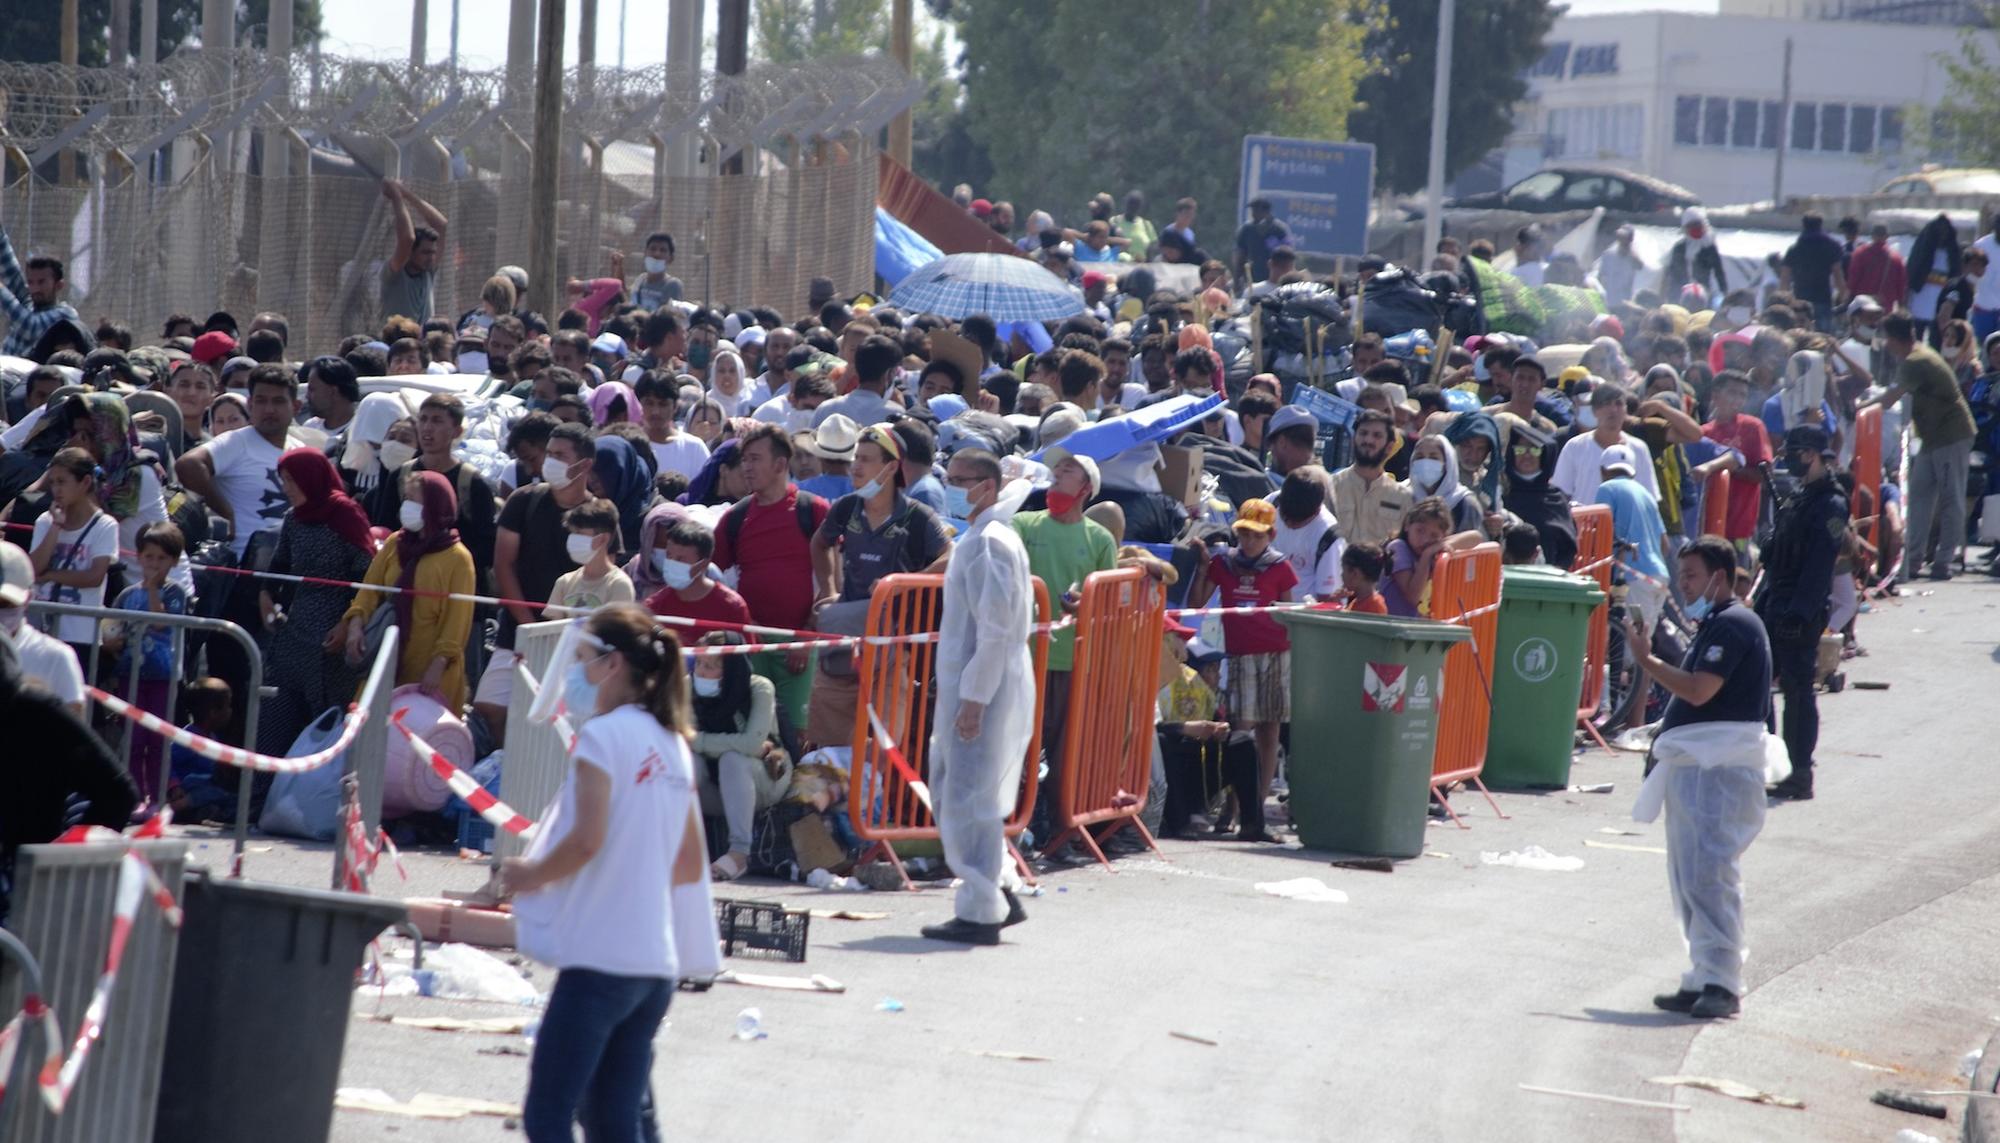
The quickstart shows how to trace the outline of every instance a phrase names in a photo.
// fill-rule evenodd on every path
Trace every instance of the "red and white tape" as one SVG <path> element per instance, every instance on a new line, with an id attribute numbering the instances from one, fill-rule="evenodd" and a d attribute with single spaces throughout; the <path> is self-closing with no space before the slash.
<path id="1" fill-rule="evenodd" d="M 170 723 L 94 686 L 86 688 L 93 699 L 113 712 L 136 722 L 141 727 L 212 760 L 243 769 L 274 773 L 295 773 L 316 769 L 337 757 L 349 747 L 368 714 L 357 704 L 349 705 L 340 736 L 330 745 L 317 753 L 296 757 L 273 757 L 217 741 Z"/>
<path id="2" fill-rule="evenodd" d="M 538 824 L 508 806 L 484 788 L 476 778 L 457 767 L 403 723 L 402 711 L 391 718 L 393 724 L 407 739 L 412 750 L 427 759 L 432 770 L 445 780 L 452 791 L 495 827 L 528 840 L 534 836 Z"/>

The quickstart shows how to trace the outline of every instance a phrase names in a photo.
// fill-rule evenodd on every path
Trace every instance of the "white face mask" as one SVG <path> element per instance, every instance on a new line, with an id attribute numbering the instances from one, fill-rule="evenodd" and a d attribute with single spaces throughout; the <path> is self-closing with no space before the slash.
<path id="1" fill-rule="evenodd" d="M 693 690 L 696 695 L 707 698 L 715 697 L 720 693 L 722 681 L 720 677 L 710 677 L 696 674 L 691 676 Z"/>
<path id="2" fill-rule="evenodd" d="M 468 351 L 458 355 L 456 365 L 459 372 L 467 374 L 482 374 L 488 372 L 489 362 L 488 355 L 482 351 Z"/>
<path id="3" fill-rule="evenodd" d="M 669 559 L 662 555 L 657 557 L 661 578 L 668 586 L 678 590 L 688 587 L 693 581 L 693 565 Z"/>
<path id="4" fill-rule="evenodd" d="M 644 269 L 650 274 L 661 274 L 665 272 L 669 263 L 663 259 L 648 256 L 644 258 Z"/>
<path id="5" fill-rule="evenodd" d="M 871 500 L 882 491 L 884 485 L 878 476 L 858 489 L 857 493 L 863 501 Z"/>
<path id="6" fill-rule="evenodd" d="M 471 320 L 472 324 L 482 329 L 486 329 L 491 327 L 496 319 L 494 315 L 488 314 L 482 312 L 474 315 Z"/>
<path id="7" fill-rule="evenodd" d="M 1728 323 L 1734 326 L 1742 326 L 1749 322 L 1751 315 L 1750 307 L 1742 306 L 1733 306 L 1725 310 L 1723 316 Z"/>
<path id="8" fill-rule="evenodd" d="M 595 537 L 589 535 L 572 533 L 567 537 L 566 546 L 567 553 L 572 562 L 580 565 L 588 563 L 596 552 L 597 548 Z"/>
<path id="9" fill-rule="evenodd" d="M 1597 422 L 1597 417 L 1594 409 L 1587 405 L 1583 405 L 1576 408 L 1575 412 L 1577 424 L 1586 429 L 1595 429 Z"/>
<path id="10" fill-rule="evenodd" d="M 1427 458 L 1418 458 L 1411 462 L 1411 477 L 1413 482 L 1427 490 L 1436 489 L 1444 478 L 1445 465 L 1442 460 Z"/>
<path id="11" fill-rule="evenodd" d="M 551 456 L 545 458 L 542 465 L 542 476 L 551 487 L 560 488 L 569 484 L 571 479 L 567 463 Z"/>
<path id="12" fill-rule="evenodd" d="M 414 446 L 395 440 L 386 440 L 377 448 L 377 456 L 384 469 L 391 471 L 397 470 L 416 457 L 417 451 Z"/>
<path id="13" fill-rule="evenodd" d="M 421 533 L 424 525 L 424 507 L 420 501 L 404 500 L 399 508 L 399 520 L 404 529 L 412 532 Z"/>

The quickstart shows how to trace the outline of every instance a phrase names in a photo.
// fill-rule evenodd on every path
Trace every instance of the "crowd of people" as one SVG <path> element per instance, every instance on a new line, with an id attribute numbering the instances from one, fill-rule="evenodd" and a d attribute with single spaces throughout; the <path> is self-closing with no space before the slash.
<path id="1" fill-rule="evenodd" d="M 255 749 L 282 755 L 322 711 L 349 701 L 387 629 L 400 631 L 395 683 L 420 688 L 468 726 L 480 758 L 503 759 L 522 624 L 590 616 L 589 645 L 563 672 L 584 731 L 558 829 L 508 876 L 522 895 L 578 879 L 594 862 L 651 860 L 673 885 L 758 874 L 798 877 L 853 856 L 845 803 L 859 692 L 852 655 L 816 651 L 808 634 L 858 634 L 883 576 L 945 573 L 932 770 L 948 867 L 961 879 L 956 918 L 927 935 L 985 944 L 1022 919 L 1000 837 L 1033 719 L 1029 575 L 1068 609 L 1092 572 L 1140 566 L 1185 607 L 1301 603 L 1395 617 L 1428 615 L 1438 557 L 1491 541 L 1510 563 L 1576 564 L 1575 505 L 1608 505 L 1613 522 L 1625 709 L 1605 721 L 1678 723 L 1716 695 L 1676 648 L 1767 638 L 1765 693 L 1729 717 L 1762 724 L 1776 678 L 1790 772 L 1774 796 L 1812 798 L 1821 645 L 1830 630 L 1859 655 L 1854 619 L 1864 594 L 1953 573 L 1980 495 L 1970 458 L 2000 448 L 2000 282 L 1985 281 L 1994 235 L 1962 254 L 1950 223 L 1926 228 L 1908 263 L 1808 218 L 1770 283 L 1728 283 L 1706 218 L 1692 211 L 1666 267 L 1646 268 L 1623 231 L 1587 270 L 1527 227 L 1509 253 L 1447 237 L 1421 271 L 1366 257 L 1350 279 L 1311 273 L 1262 199 L 1216 259 L 1199 243 L 1192 198 L 1155 225 L 1141 195 L 1098 196 L 1075 228 L 961 192 L 961 204 L 1069 287 L 1075 316 L 1042 324 L 906 311 L 857 284 L 818 279 L 802 312 L 686 299 L 671 234 L 647 236 L 643 273 L 567 282 L 553 320 L 526 307 L 528 275 L 500 266 L 473 299 L 435 296 L 449 220 L 391 181 L 395 239 L 379 278 L 382 324 L 325 346 L 294 345 L 284 314 L 170 316 L 157 331 L 78 317 L 59 260 L 18 255 L 0 229 L 0 307 L 9 317 L 0 482 L 5 530 L 0 700 L 38 687 L 71 716 L 86 715 L 86 680 L 229 741 L 241 740 L 251 665 L 227 639 L 189 640 L 145 614 L 225 617 L 257 636 L 265 685 Z M 1235 613 L 1165 632 L 1152 820 L 1164 835 L 1278 841 L 1294 679 L 1285 629 L 1265 614 Z M 157 739 L 140 732 L 124 760 L 93 754 L 89 813 L 106 821 L 168 805 L 183 819 L 229 815 L 235 786 L 195 753 L 175 751 L 164 787 Z M 1041 686 L 1042 782 L 1061 776 L 1074 635 L 1055 632 Z M 686 778 L 715 841 L 692 872 L 682 802 L 665 793 L 636 811 L 604 781 L 647 783 L 659 770 Z M 671 948 L 605 962 L 573 931 L 542 946 L 572 968 L 673 976 Z M 557 992 L 656 1024 L 666 1000 L 565 973 Z M 1172 400 L 1186 420 L 1107 452 L 1090 430 Z M 586 1078 L 568 1074 L 529 1118 L 561 1123 Z M 7 821 L 9 851 L 64 818 L 45 810 Z M 29 612 L 29 600 L 134 612 L 129 621 Z M 723 648 L 747 639 L 765 650 L 682 660 L 682 641 Z M 542 920 L 569 915 L 612 892 L 595 880 Z M 648 812 L 676 817 L 673 832 L 632 843 Z M 1685 1009 L 1710 985 L 1741 992 L 1727 972 L 1677 995 Z M 1731 475 L 1726 506 L 1703 504 L 1716 473 Z M 1043 798 L 1024 846 L 1054 834 Z"/>

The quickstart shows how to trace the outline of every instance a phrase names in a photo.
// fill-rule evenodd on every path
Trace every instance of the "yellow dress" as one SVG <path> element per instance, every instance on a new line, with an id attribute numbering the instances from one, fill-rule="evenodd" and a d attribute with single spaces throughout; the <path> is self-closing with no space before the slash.
<path id="1" fill-rule="evenodd" d="M 456 715 L 468 700 L 464 653 L 473 623 L 474 605 L 468 601 L 419 594 L 413 600 L 411 629 L 400 633 L 401 645 L 396 682 L 399 686 L 420 683 L 434 658 L 443 658 L 447 664 L 439 686 L 448 706 Z M 414 586 L 418 592 L 471 594 L 477 583 L 472 555 L 461 542 L 443 551 L 424 556 L 418 565 Z M 398 534 L 380 546 L 364 577 L 364 583 L 395 586 L 403 568 L 398 555 Z M 361 590 L 341 621 L 345 624 L 357 618 L 365 623 L 377 606 L 394 606 L 392 594 Z"/>

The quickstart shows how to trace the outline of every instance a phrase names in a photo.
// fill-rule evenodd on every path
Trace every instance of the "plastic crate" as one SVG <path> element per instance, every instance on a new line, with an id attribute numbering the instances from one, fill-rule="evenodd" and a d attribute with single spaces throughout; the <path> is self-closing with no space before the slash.
<path id="1" fill-rule="evenodd" d="M 786 910 L 782 905 L 717 898 L 715 903 L 718 929 L 724 956 L 745 955 L 800 963 L 807 959 L 810 913 L 805 911 Z"/>
<path id="2" fill-rule="evenodd" d="M 477 812 L 467 812 L 461 818 L 458 832 L 457 845 L 460 850 L 471 850 L 486 854 L 492 854 L 495 827 Z"/>

